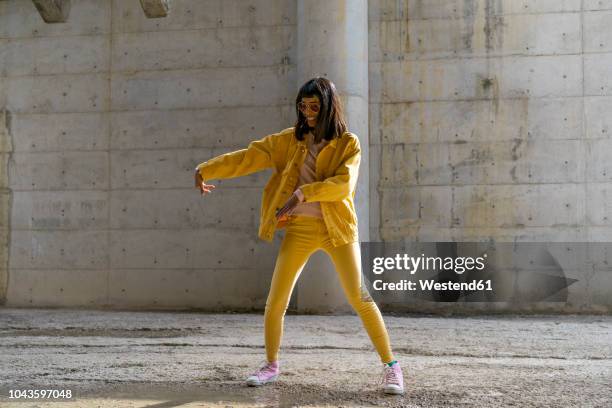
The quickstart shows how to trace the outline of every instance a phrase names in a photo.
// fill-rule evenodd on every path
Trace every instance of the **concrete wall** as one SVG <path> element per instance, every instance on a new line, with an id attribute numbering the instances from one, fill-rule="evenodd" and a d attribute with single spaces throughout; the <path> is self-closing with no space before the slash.
<path id="1" fill-rule="evenodd" d="M 469 241 L 473 240 L 518 241 L 610 241 L 612 221 L 607 202 L 612 187 L 609 154 L 612 145 L 609 136 L 610 81 L 608 77 L 612 46 L 612 1 L 554 0 L 373 0 L 369 1 L 370 66 L 370 132 L 371 166 L 371 240 Z M 605 267 L 600 270 L 584 270 L 570 277 L 580 280 L 568 288 L 565 302 L 529 306 L 527 310 L 583 311 L 612 311 L 612 271 Z M 525 305 L 520 304 L 484 305 L 485 310 L 523 310 Z M 459 305 L 437 304 L 435 308 L 457 309 Z M 464 305 L 470 309 L 483 305 Z"/>
<path id="2" fill-rule="evenodd" d="M 3 241 L 0 262 L 1 275 L 10 249 L 7 306 L 148 307 L 263 308 L 275 257 L 275 247 L 257 238 L 261 190 L 270 172 L 218 182 L 218 190 L 203 199 L 193 185 L 193 168 L 198 163 L 219 154 L 247 146 L 249 141 L 292 125 L 295 93 L 295 4 L 281 0 L 174 1 L 168 18 L 147 19 L 138 1 L 73 0 L 67 24 L 45 24 L 30 0 L 0 1 L 0 105 L 12 118 L 9 128 L 0 126 L 2 153 L 2 238 L 10 227 L 10 246 Z M 7 139 L 13 143 L 12 154 L 5 149 Z M 9 213 L 6 209 L 9 195 L 13 201 Z"/>
<path id="3" fill-rule="evenodd" d="M 257 239 L 260 194 L 269 172 L 217 182 L 217 191 L 202 199 L 193 187 L 192 170 L 197 163 L 224 152 L 244 147 L 250 141 L 293 124 L 293 101 L 298 84 L 296 60 L 297 2 L 278 0 L 172 0 L 169 17 L 147 20 L 137 0 L 74 0 L 67 24 L 44 24 L 30 0 L 0 0 L 0 128 L 0 296 L 5 285 L 7 305 L 153 308 L 196 307 L 208 310 L 263 308 L 280 237 L 271 245 Z M 607 202 L 612 190 L 608 156 L 612 83 L 608 77 L 612 46 L 612 0 L 369 0 L 369 104 L 370 240 L 608 241 L 612 231 Z M 529 310 L 611 311 L 612 271 L 596 270 L 577 276 L 564 301 Z M 520 304 L 480 305 L 484 310 L 522 311 Z M 459 309 L 461 305 L 414 305 L 411 310 Z"/>

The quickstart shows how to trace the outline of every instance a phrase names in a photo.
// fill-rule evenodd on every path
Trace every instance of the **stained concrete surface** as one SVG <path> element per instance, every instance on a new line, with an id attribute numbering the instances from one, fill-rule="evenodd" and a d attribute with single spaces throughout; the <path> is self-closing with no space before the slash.
<path id="1" fill-rule="evenodd" d="M 404 407 L 607 407 L 612 406 L 612 316 L 588 316 L 584 315 L 443 317 L 435 316 L 399 316 L 383 312 L 396 359 L 404 366 L 405 396 L 385 396 L 378 388 L 382 367 L 357 315 L 331 316 L 287 315 L 280 355 L 281 375 L 278 382 L 261 388 L 246 387 L 243 380 L 264 359 L 263 319 L 260 314 L 220 314 L 76 310 L 64 309 L 6 309 L 0 309 L 0 407 L 176 407 L 288 407 L 292 406 L 335 407 L 375 406 Z M 51 400 L 9 400 L 9 389 L 70 389 L 74 397 L 71 401 Z"/>
<path id="2" fill-rule="evenodd" d="M 362 141 L 362 161 L 356 196 L 361 240 L 441 242 L 611 242 L 612 226 L 609 203 L 612 196 L 612 114 L 612 29 L 612 2 L 599 0 L 342 0 L 295 1 L 279 0 L 173 0 L 167 18 L 148 19 L 137 0 L 75 0 L 66 24 L 45 24 L 30 0 L 4 0 L 0 2 L 0 113 L 0 195 L 0 295 L 9 307 L 174 308 L 258 308 L 266 297 L 277 248 L 257 239 L 261 191 L 272 170 L 218 182 L 216 192 L 203 200 L 192 185 L 194 166 L 217 155 L 246 147 L 249 142 L 292 125 L 295 119 L 294 97 L 304 78 L 314 70 L 331 78 L 345 98 L 350 128 Z M 589 268 L 572 277 L 580 280 L 568 288 L 568 303 L 557 303 L 555 312 L 612 310 L 612 275 L 608 269 L 596 270 Z M 315 275 L 322 268 L 310 262 L 297 286 L 299 310 L 329 311 L 345 299 L 338 283 Z"/>

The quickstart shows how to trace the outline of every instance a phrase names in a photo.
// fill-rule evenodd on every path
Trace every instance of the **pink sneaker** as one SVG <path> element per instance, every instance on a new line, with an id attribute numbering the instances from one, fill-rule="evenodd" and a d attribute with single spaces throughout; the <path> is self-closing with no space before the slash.
<path id="1" fill-rule="evenodd" d="M 381 382 L 383 385 L 383 389 L 385 393 L 390 394 L 404 394 L 403 377 L 401 368 L 398 361 L 390 367 L 388 365 L 384 364 Z"/>
<path id="2" fill-rule="evenodd" d="M 248 386 L 260 386 L 275 381 L 280 373 L 278 361 L 272 362 L 271 363 L 265 360 L 258 370 L 248 377 L 246 381 Z"/>

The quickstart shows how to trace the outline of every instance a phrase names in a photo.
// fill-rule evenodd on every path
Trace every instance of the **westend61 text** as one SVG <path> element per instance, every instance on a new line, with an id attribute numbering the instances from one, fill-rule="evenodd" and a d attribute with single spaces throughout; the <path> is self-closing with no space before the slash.
<path id="1" fill-rule="evenodd" d="M 487 280 L 474 280 L 467 282 L 454 282 L 450 281 L 444 282 L 438 282 L 434 280 L 417 280 L 420 286 L 420 290 L 438 290 L 442 291 L 449 290 L 467 290 L 471 291 L 482 290 L 492 290 L 491 279 Z M 405 279 L 398 282 L 384 282 L 381 280 L 375 280 L 373 283 L 373 288 L 378 291 L 383 290 L 408 290 L 410 291 L 417 290 L 417 283 L 410 280 L 405 280 Z"/>

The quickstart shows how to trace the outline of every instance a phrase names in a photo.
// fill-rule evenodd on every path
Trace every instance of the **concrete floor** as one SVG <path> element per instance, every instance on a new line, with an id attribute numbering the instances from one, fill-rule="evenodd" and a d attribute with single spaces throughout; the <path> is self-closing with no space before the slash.
<path id="1" fill-rule="evenodd" d="M 264 357 L 262 314 L 215 314 L 156 312 L 125 312 L 55 309 L 0 309 L 0 407 L 178 407 L 244 407 L 289 406 L 490 407 L 612 407 L 612 316 L 486 316 L 472 317 L 394 316 L 384 313 L 395 355 L 404 368 L 406 392 L 405 396 L 385 396 L 377 389 L 382 367 L 357 316 L 321 316 L 287 315 L 280 359 L 282 373 L 277 383 L 260 388 L 245 387 L 243 381 Z M 31 400 L 26 403 L 8 399 L 10 389 L 70 389 L 75 397 L 70 402 Z"/>

